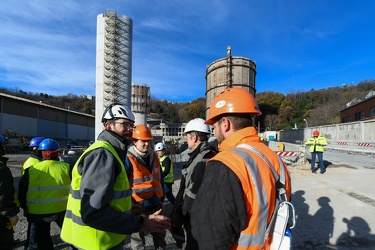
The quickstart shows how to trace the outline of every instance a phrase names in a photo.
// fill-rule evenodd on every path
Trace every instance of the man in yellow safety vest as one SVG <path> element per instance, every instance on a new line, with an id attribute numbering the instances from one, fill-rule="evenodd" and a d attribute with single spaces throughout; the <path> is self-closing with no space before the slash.
<path id="1" fill-rule="evenodd" d="M 127 148 L 130 143 L 135 119 L 133 114 L 129 108 L 123 105 L 113 104 L 106 108 L 101 119 L 105 129 L 100 133 L 97 139 L 80 157 L 73 168 L 72 179 L 66 212 L 61 234 L 62 239 L 80 249 L 123 249 L 123 242 L 127 235 L 140 231 L 165 233 L 170 227 L 170 220 L 161 214 L 161 210 L 147 216 L 135 215 L 132 212 L 131 189 L 124 165 Z"/>
<path id="2" fill-rule="evenodd" d="M 172 191 L 172 186 L 174 182 L 173 165 L 173 163 L 171 159 L 166 154 L 166 147 L 164 143 L 160 142 L 155 145 L 154 150 L 158 156 L 162 170 L 164 178 L 165 192 L 165 197 L 169 200 L 172 205 L 174 205 L 175 198 Z"/>
<path id="3" fill-rule="evenodd" d="M 53 249 L 54 247 L 50 234 L 50 224 L 54 220 L 61 229 L 66 208 L 71 178 L 70 173 L 70 167 L 67 163 L 61 162 L 58 160 L 60 146 L 58 142 L 50 138 L 45 138 L 39 145 L 38 150 L 42 151 L 42 161 L 31 166 L 26 169 L 20 180 L 18 198 L 29 223 L 32 223 L 34 230 L 30 231 L 29 240 L 29 245 L 28 249 Z"/>

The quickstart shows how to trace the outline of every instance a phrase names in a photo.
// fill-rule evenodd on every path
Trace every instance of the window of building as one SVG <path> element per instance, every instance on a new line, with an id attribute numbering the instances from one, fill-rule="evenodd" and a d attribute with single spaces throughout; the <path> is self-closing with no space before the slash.
<path id="1" fill-rule="evenodd" d="M 373 107 L 371 107 L 370 110 L 370 117 L 375 117 L 375 106 Z"/>
<path id="2" fill-rule="evenodd" d="M 345 123 L 350 122 L 350 116 L 347 116 L 342 118 L 342 123 Z"/>
<path id="3" fill-rule="evenodd" d="M 364 111 L 359 112 L 355 113 L 355 121 L 365 120 L 364 119 Z"/>

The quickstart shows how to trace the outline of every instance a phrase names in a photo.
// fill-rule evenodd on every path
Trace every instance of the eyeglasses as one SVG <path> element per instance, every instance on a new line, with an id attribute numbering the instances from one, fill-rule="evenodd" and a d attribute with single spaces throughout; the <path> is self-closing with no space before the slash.
<path id="1" fill-rule="evenodd" d="M 135 127 L 133 124 L 125 122 L 115 122 L 113 123 L 121 124 L 124 128 L 129 129 L 134 129 Z"/>

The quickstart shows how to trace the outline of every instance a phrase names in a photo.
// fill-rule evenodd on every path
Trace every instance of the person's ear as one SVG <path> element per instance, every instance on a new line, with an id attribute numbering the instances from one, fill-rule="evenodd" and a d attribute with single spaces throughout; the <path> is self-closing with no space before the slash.
<path id="1" fill-rule="evenodd" d="M 221 120 L 222 124 L 224 133 L 228 132 L 229 131 L 230 131 L 232 125 L 230 121 L 230 120 L 225 117 L 223 117 L 221 118 L 222 122 Z"/>

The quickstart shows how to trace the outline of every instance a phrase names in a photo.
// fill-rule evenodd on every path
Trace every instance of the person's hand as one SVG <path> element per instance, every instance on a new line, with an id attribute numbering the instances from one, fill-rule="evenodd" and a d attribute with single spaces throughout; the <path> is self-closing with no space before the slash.
<path id="1" fill-rule="evenodd" d="M 9 221 L 6 225 L 6 227 L 9 231 L 10 230 L 18 223 L 18 216 L 16 216 L 18 215 L 14 216 L 10 218 L 9 217 Z"/>
<path id="2" fill-rule="evenodd" d="M 171 228 L 171 223 L 169 218 L 161 214 L 163 209 L 159 209 L 158 211 L 144 218 L 143 224 L 141 228 L 142 231 L 153 232 L 162 233 L 166 233 L 166 230 Z"/>

